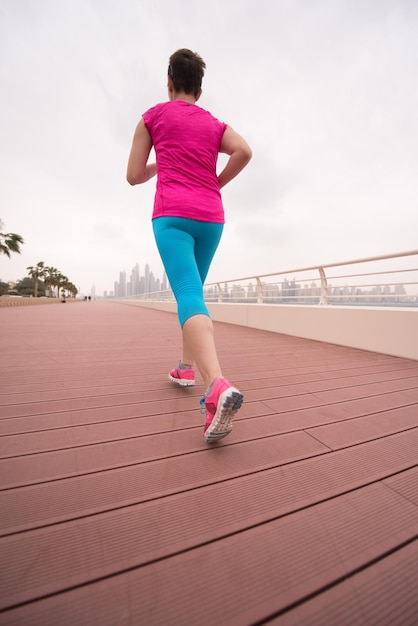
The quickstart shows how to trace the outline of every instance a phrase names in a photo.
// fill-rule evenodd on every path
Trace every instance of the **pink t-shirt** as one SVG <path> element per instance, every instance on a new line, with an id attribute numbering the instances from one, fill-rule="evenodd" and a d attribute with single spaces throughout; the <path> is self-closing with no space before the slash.
<path id="1" fill-rule="evenodd" d="M 224 212 L 216 170 L 217 160 L 223 134 L 227 125 L 222 123 L 205 110 L 193 104 L 178 100 L 158 104 L 143 114 L 143 120 L 152 140 L 156 152 L 157 172 L 157 184 L 152 217 L 173 216 L 224 224 Z"/>

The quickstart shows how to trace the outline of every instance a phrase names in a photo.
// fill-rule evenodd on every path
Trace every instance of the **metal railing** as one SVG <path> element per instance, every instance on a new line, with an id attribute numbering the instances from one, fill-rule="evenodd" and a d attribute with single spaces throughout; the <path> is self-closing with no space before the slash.
<path id="1" fill-rule="evenodd" d="M 418 250 L 395 254 L 371 257 L 337 263 L 314 266 L 226 280 L 205 284 L 204 293 L 206 302 L 258 304 L 335 305 L 418 307 Z M 151 301 L 174 301 L 173 291 L 169 290 L 127 296 L 128 299 Z M 346 270 L 355 267 L 353 273 Z"/>

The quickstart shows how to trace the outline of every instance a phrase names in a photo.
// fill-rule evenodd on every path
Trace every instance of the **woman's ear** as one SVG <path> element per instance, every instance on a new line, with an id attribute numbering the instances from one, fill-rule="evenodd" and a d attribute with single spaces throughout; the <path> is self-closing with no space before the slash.
<path id="1" fill-rule="evenodd" d="M 195 99 L 196 103 L 198 101 L 202 94 L 202 89 L 200 89 Z"/>
<path id="2" fill-rule="evenodd" d="M 174 87 L 173 82 L 170 76 L 168 76 L 167 79 L 167 86 L 169 98 L 170 99 L 174 92 Z"/>

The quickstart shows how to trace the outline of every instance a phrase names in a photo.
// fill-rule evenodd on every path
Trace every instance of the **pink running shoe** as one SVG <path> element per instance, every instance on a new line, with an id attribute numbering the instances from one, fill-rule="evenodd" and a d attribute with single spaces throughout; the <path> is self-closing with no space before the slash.
<path id="1" fill-rule="evenodd" d="M 182 367 L 181 360 L 178 367 L 171 370 L 168 376 L 169 380 L 183 387 L 195 386 L 195 372 L 193 368 L 187 367 Z"/>
<path id="2" fill-rule="evenodd" d="M 204 428 L 204 437 L 206 443 L 213 443 L 226 436 L 232 431 L 232 422 L 236 413 L 241 406 L 243 401 L 243 395 L 224 378 L 217 378 L 204 396 L 200 401 L 202 413 L 206 413 L 206 422 Z"/>

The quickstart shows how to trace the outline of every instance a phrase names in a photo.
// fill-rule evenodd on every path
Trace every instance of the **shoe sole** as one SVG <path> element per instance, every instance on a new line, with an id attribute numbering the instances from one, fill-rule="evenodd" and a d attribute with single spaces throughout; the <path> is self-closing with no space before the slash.
<path id="1" fill-rule="evenodd" d="M 213 443 L 225 437 L 231 433 L 233 419 L 243 402 L 244 396 L 237 389 L 230 387 L 221 394 L 219 398 L 217 410 L 213 419 L 210 425 L 204 434 L 205 442 L 208 443 Z"/>
<path id="2" fill-rule="evenodd" d="M 195 380 L 183 379 L 172 377 L 169 373 L 168 377 L 170 381 L 182 387 L 191 387 L 195 386 Z"/>

